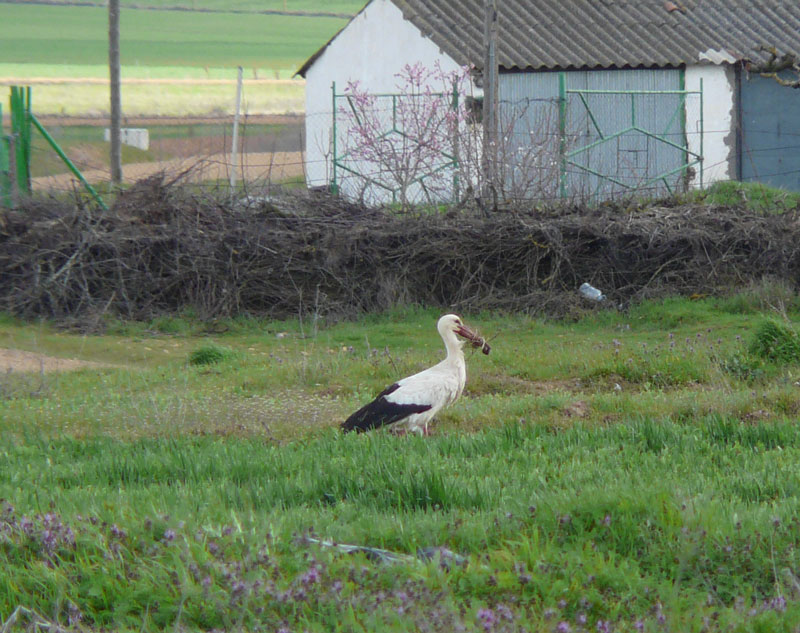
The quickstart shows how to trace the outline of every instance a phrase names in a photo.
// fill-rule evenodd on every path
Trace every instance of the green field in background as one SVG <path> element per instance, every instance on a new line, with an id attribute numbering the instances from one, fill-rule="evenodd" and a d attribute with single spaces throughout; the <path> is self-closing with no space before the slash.
<path id="1" fill-rule="evenodd" d="M 209 11 L 242 11 L 253 12 L 278 11 L 316 13 L 332 13 L 353 15 L 365 5 L 367 0 L 236 0 L 232 3 L 228 0 L 121 0 L 120 4 L 123 9 L 128 8 L 153 7 L 162 8 L 180 8 L 186 10 Z M 48 0 L 52 4 L 71 4 L 71 0 Z M 98 5 L 103 3 L 96 0 Z"/>
<path id="2" fill-rule="evenodd" d="M 108 79 L 109 72 L 108 64 L 10 63 L 0 62 L 0 77 L 71 78 Z M 236 67 L 192 66 L 152 66 L 122 65 L 121 70 L 122 80 L 131 79 L 193 79 L 200 80 L 211 79 L 215 80 L 224 79 L 232 81 L 236 80 Z M 265 66 L 243 66 L 244 80 L 259 79 L 292 79 L 297 68 L 276 69 Z"/>
<path id="3" fill-rule="evenodd" d="M 128 10 L 121 13 L 121 63 L 125 66 L 158 66 L 235 67 L 239 65 L 249 68 L 295 69 L 347 23 L 345 19 L 336 18 L 177 11 L 154 11 Z M 7 64 L 49 64 L 104 65 L 108 57 L 108 16 L 106 8 L 95 7 L 0 4 L 0 58 Z"/>
<path id="4" fill-rule="evenodd" d="M 232 115 L 235 109 L 235 85 L 215 85 L 172 84 L 168 85 L 138 85 L 122 86 L 122 106 L 125 116 L 185 116 Z M 88 116 L 105 116 L 109 111 L 109 88 L 107 84 L 77 85 L 36 85 L 32 91 L 33 110 L 38 115 Z M 242 112 L 246 114 L 281 114 L 289 112 L 302 112 L 304 108 L 304 84 L 244 86 Z"/>

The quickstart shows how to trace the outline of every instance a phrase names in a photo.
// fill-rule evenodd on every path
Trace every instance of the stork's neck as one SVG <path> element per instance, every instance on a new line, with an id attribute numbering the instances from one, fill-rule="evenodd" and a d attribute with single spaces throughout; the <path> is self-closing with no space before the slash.
<path id="1" fill-rule="evenodd" d="M 451 332 L 447 332 L 447 334 L 442 337 L 444 342 L 447 354 L 445 360 L 457 364 L 464 364 L 464 357 L 462 348 L 463 342 L 459 340 L 455 334 Z"/>

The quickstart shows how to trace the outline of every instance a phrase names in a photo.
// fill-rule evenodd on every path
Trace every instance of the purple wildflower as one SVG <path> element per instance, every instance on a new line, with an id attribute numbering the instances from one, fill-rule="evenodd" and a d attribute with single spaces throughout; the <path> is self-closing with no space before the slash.
<path id="1" fill-rule="evenodd" d="M 83 619 L 83 615 L 79 609 L 74 603 L 70 602 L 68 606 L 68 622 L 71 627 L 77 626 Z"/>
<path id="2" fill-rule="evenodd" d="M 485 631 L 491 631 L 497 621 L 497 618 L 494 612 L 490 609 L 486 608 L 482 608 L 477 612 L 477 616 L 481 623 Z"/>
<path id="3" fill-rule="evenodd" d="M 301 578 L 302 584 L 307 586 L 309 585 L 316 584 L 320 579 L 320 574 L 318 569 L 313 565 Z"/>
<path id="4" fill-rule="evenodd" d="M 568 633 L 571 631 L 571 627 L 569 623 L 565 621 L 560 621 L 556 627 L 556 629 L 557 633 Z"/>
<path id="5" fill-rule="evenodd" d="M 116 524 L 112 524 L 110 528 L 110 533 L 112 537 L 120 540 L 124 540 L 127 536 L 126 530 L 119 528 Z"/>
<path id="6" fill-rule="evenodd" d="M 231 601 L 235 601 L 240 599 L 245 596 L 247 591 L 247 587 L 246 583 L 240 580 L 234 583 L 231 589 Z"/>
<path id="7" fill-rule="evenodd" d="M 495 609 L 495 611 L 498 617 L 503 620 L 509 621 L 509 622 L 514 620 L 514 615 L 510 608 L 503 604 L 498 604 Z"/>

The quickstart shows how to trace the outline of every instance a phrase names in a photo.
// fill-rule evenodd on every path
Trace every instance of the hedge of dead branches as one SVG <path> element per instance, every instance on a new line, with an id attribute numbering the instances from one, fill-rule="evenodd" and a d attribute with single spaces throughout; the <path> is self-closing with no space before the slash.
<path id="1" fill-rule="evenodd" d="M 284 195 L 278 203 L 263 200 L 249 203 L 193 193 L 188 189 L 154 177 L 121 194 L 108 213 L 83 205 L 34 198 L 15 211 L 0 212 L 0 310 L 27 317 L 78 319 L 109 313 L 126 318 L 143 319 L 190 308 L 205 319 L 247 313 L 280 318 L 312 313 L 346 318 L 412 303 L 462 311 L 493 310 L 556 313 L 581 300 L 575 291 L 584 280 L 603 290 L 614 305 L 636 298 L 667 294 L 720 293 L 769 277 L 796 283 L 800 272 L 800 234 L 796 212 L 764 217 L 738 209 L 701 206 L 652 206 L 628 209 L 605 206 L 592 210 L 573 207 L 547 212 L 522 210 L 485 215 L 467 212 L 406 216 L 354 206 L 336 198 L 304 193 Z"/>

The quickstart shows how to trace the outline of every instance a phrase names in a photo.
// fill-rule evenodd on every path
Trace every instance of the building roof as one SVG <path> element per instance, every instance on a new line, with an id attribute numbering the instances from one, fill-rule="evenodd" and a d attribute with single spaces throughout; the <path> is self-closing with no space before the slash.
<path id="1" fill-rule="evenodd" d="M 498 63 L 501 69 L 555 69 L 660 67 L 702 63 L 730 63 L 742 60 L 758 63 L 766 61 L 771 57 L 764 49 L 774 49 L 779 56 L 789 52 L 800 59 L 800 2 L 796 0 L 498 0 Z M 483 67 L 483 40 L 484 0 L 392 0 L 405 17 L 459 64 Z M 298 72 L 303 74 L 324 49 L 324 46 Z"/>
<path id="2" fill-rule="evenodd" d="M 761 47 L 774 47 L 780 55 L 788 52 L 800 57 L 800 2 L 796 0 L 498 0 L 498 64 L 505 69 L 547 69 L 675 66 L 705 62 L 716 63 L 746 60 L 758 63 L 770 59 Z M 404 16 L 459 63 L 483 67 L 484 0 L 392 0 L 401 10 Z"/>

